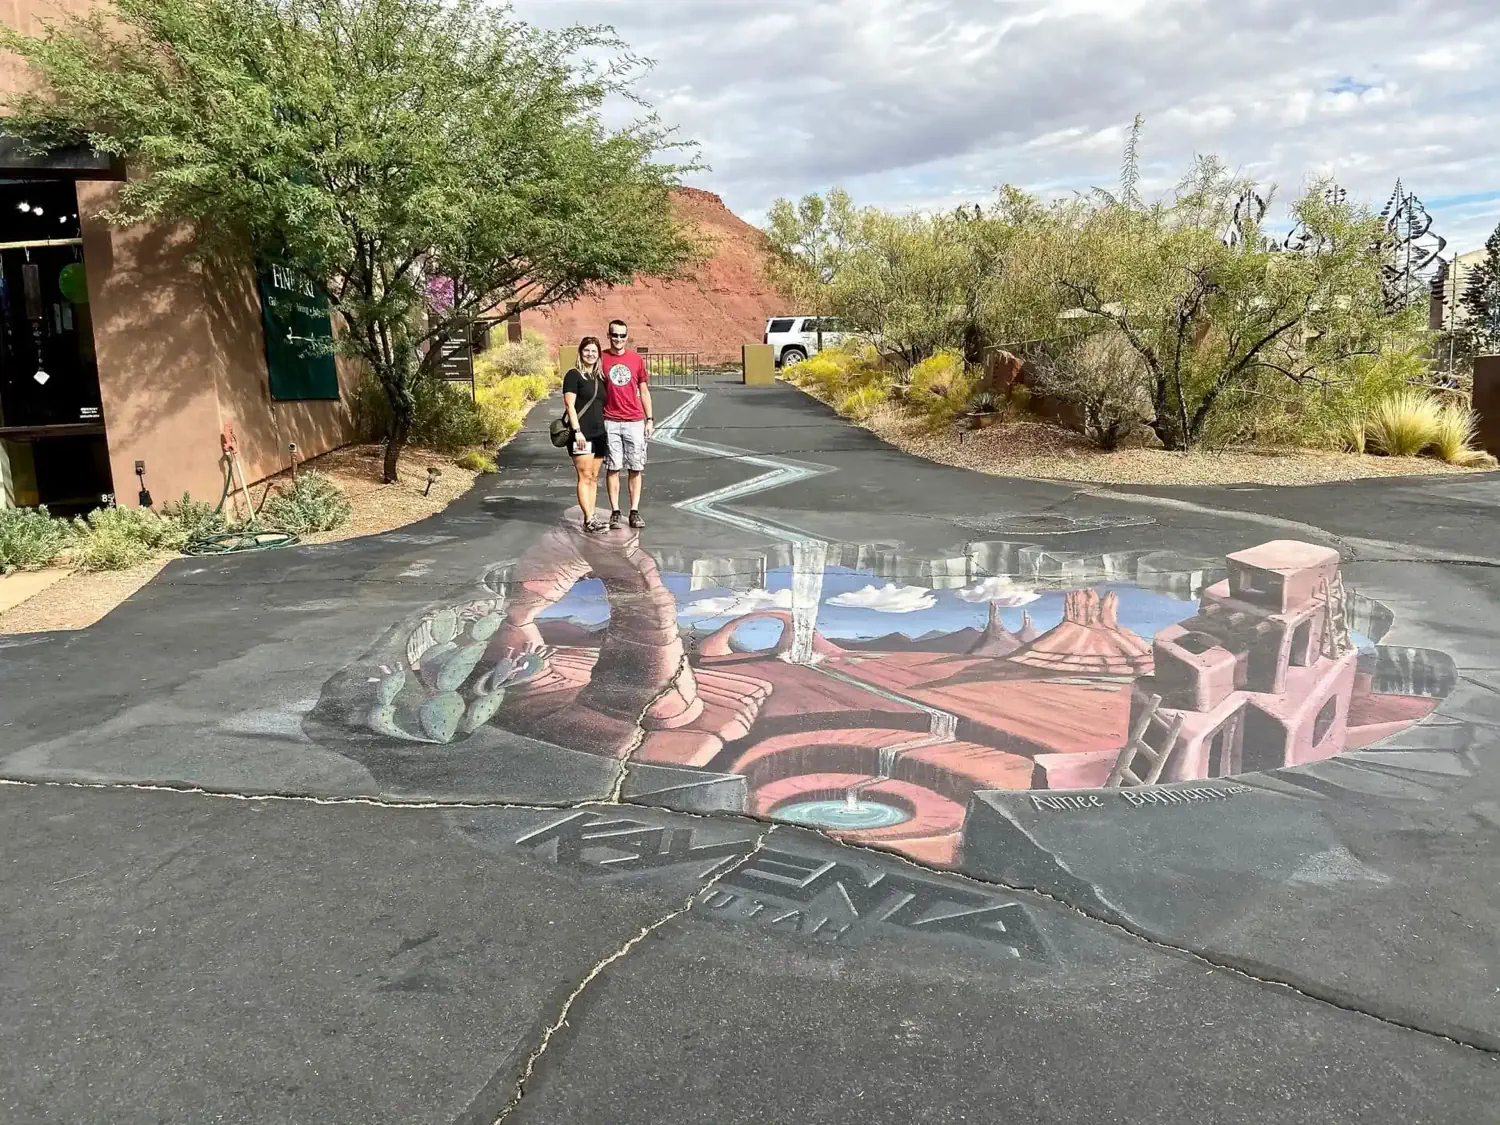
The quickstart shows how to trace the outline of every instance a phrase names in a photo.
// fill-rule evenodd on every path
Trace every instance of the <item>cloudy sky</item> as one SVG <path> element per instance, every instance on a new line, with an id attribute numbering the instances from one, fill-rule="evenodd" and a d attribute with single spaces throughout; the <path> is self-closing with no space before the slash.
<path id="1" fill-rule="evenodd" d="M 758 222 L 772 199 L 843 184 L 862 202 L 898 208 L 928 208 L 986 199 L 997 183 L 1010 182 L 1046 194 L 1115 183 L 1126 130 L 1136 111 L 1145 115 L 1143 186 L 1161 188 L 1173 182 L 1195 152 L 1216 152 L 1232 166 L 1276 185 L 1285 200 L 1312 174 L 1333 173 L 1352 192 L 1379 206 L 1399 176 L 1427 203 L 1452 250 L 1476 248 L 1500 219 L 1500 3 L 1491 0 L 740 0 L 515 0 L 517 15 L 539 24 L 608 23 L 637 51 L 657 61 L 642 90 L 666 119 L 699 142 L 707 170 L 690 181 L 718 192 L 738 214 Z"/>

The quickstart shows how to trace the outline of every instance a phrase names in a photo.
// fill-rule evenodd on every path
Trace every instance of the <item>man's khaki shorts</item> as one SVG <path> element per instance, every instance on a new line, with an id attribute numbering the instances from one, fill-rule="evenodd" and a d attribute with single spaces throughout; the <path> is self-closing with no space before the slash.
<path id="1" fill-rule="evenodd" d="M 644 420 L 618 421 L 606 419 L 605 426 L 608 449 L 606 467 L 610 472 L 625 469 L 639 471 L 645 468 L 647 445 Z"/>

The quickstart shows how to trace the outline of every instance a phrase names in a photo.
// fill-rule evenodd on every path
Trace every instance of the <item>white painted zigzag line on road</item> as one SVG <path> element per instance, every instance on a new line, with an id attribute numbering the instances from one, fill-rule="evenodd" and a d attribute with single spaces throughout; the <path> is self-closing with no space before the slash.
<path id="1" fill-rule="evenodd" d="M 686 402 L 657 427 L 655 440 L 668 447 L 725 459 L 770 470 L 743 482 L 710 491 L 674 504 L 677 509 L 724 523 L 739 529 L 791 542 L 817 538 L 806 533 L 743 514 L 721 510 L 718 505 L 836 471 L 830 466 L 796 462 L 774 456 L 754 454 L 728 447 L 683 438 L 680 431 L 707 395 L 702 391 L 693 391 Z"/>

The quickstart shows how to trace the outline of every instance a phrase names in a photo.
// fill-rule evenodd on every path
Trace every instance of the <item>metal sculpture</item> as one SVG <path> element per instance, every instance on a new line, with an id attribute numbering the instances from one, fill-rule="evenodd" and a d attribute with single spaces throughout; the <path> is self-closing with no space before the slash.
<path id="1" fill-rule="evenodd" d="M 1447 244 L 1441 236 L 1432 233 L 1433 220 L 1421 201 L 1398 180 L 1391 195 L 1379 215 L 1385 226 L 1386 235 L 1381 244 L 1385 262 L 1382 268 L 1382 285 L 1387 309 L 1393 311 L 1427 299 L 1434 272 L 1441 267 L 1443 260 L 1440 256 Z"/>
<path id="2" fill-rule="evenodd" d="M 1299 219 L 1280 246 L 1273 244 L 1269 249 L 1302 254 L 1316 254 L 1324 252 L 1331 247 L 1332 241 L 1326 232 L 1315 232 L 1309 229 L 1303 220 Z M 1333 182 L 1324 192 L 1325 201 L 1331 208 L 1343 205 L 1347 199 L 1347 190 Z"/>
<path id="3" fill-rule="evenodd" d="M 1236 202 L 1232 215 L 1222 238 L 1223 243 L 1232 249 L 1240 248 L 1248 239 L 1252 230 L 1257 230 L 1268 210 L 1270 200 L 1260 195 L 1253 184 L 1245 188 Z M 1273 241 L 1262 235 L 1258 241 L 1261 249 L 1274 250 L 1279 249 Z"/>

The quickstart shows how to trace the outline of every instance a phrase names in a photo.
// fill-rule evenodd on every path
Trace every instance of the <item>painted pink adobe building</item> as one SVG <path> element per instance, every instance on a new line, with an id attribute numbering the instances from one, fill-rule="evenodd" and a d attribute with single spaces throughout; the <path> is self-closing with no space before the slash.
<path id="1" fill-rule="evenodd" d="M 1155 693 L 1161 697 L 1162 731 L 1176 724 L 1178 741 L 1163 777 L 1170 780 L 1196 779 L 1296 765 L 1330 756 L 1343 748 L 1358 657 L 1343 621 L 1343 593 L 1336 550 L 1295 541 L 1274 541 L 1228 556 L 1229 578 L 1203 591 L 1198 616 L 1159 631 L 1154 642 L 1155 668 L 1151 684 L 1138 684 L 1133 701 L 1133 718 Z"/>

